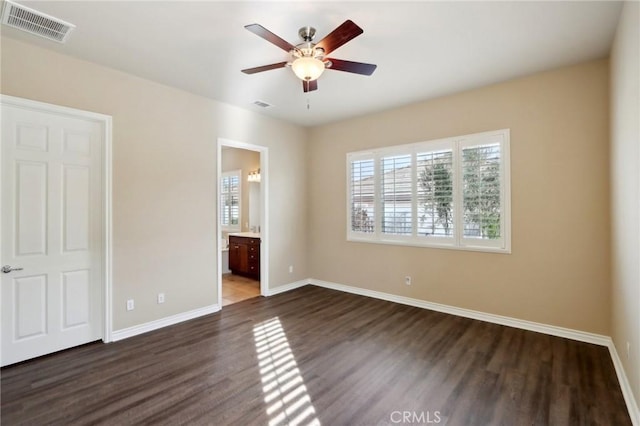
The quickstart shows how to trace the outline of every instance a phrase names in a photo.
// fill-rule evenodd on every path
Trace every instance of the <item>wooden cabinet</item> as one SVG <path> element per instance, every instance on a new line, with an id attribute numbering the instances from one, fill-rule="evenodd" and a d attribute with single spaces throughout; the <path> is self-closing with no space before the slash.
<path id="1" fill-rule="evenodd" d="M 255 279 L 260 280 L 260 238 L 255 238 L 229 235 L 229 267 L 233 274 L 244 275 Z"/>

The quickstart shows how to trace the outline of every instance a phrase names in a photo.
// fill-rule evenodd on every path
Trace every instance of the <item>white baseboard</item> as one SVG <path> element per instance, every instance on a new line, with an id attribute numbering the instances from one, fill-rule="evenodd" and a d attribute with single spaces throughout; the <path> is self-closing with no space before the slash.
<path id="1" fill-rule="evenodd" d="M 309 284 L 311 280 L 305 279 L 276 287 L 268 290 L 266 296 L 271 296 L 299 288 Z"/>
<path id="2" fill-rule="evenodd" d="M 483 321 L 541 333 L 599 345 L 604 346 L 608 346 L 610 338 L 607 336 L 539 323 L 477 311 L 401 296 L 324 281 L 313 279 L 309 279 L 310 283 L 314 285 L 327 288 L 365 296 L 435 311 Z"/>
<path id="3" fill-rule="evenodd" d="M 612 339 L 609 339 L 608 347 L 616 372 L 629 413 L 633 426 L 640 426 L 640 411 L 629 382 L 620 358 Z"/>
<path id="4" fill-rule="evenodd" d="M 176 324 L 185 321 L 220 311 L 220 305 L 216 304 L 160 319 L 123 329 L 111 332 L 111 341 L 113 342 L 121 340 L 161 328 Z M 303 280 L 279 286 L 273 289 L 268 289 L 266 295 L 271 296 L 298 288 L 309 284 L 309 279 Z"/>
<path id="5" fill-rule="evenodd" d="M 114 342 L 155 330 L 182 322 L 220 311 L 220 306 L 216 304 L 177 314 L 167 317 L 142 324 L 119 330 L 113 331 L 110 340 Z"/>

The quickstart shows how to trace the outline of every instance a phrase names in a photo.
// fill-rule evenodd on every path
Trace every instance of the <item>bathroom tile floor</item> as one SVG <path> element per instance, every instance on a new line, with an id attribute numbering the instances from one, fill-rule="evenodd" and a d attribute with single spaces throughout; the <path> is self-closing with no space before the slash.
<path id="1" fill-rule="evenodd" d="M 232 274 L 222 274 L 222 306 L 225 306 L 258 296 L 260 295 L 260 281 L 254 280 L 253 279 Z"/>

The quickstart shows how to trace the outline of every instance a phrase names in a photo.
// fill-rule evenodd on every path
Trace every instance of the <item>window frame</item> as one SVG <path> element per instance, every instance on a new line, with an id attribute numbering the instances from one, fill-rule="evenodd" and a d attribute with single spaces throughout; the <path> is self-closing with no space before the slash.
<path id="1" fill-rule="evenodd" d="M 347 153 L 346 158 L 346 206 L 347 216 L 346 221 L 347 241 L 460 250 L 502 253 L 511 253 L 510 129 L 497 130 L 434 140 Z M 501 237 L 497 239 L 484 239 L 464 236 L 464 222 L 462 153 L 464 149 L 496 143 L 500 144 L 500 229 Z M 451 237 L 434 235 L 430 236 L 418 235 L 418 219 L 419 215 L 417 154 L 435 151 L 451 150 L 452 154 L 453 230 Z M 411 168 L 412 183 L 411 204 L 412 230 L 411 235 L 397 235 L 382 232 L 383 209 L 381 159 L 397 155 L 411 155 Z M 374 166 L 374 232 L 366 233 L 352 230 L 352 162 L 372 159 Z"/>
<path id="2" fill-rule="evenodd" d="M 220 183 L 220 211 L 221 219 L 220 217 L 221 228 L 223 232 L 240 232 L 242 223 L 242 186 L 243 182 L 242 177 L 242 170 L 233 170 L 235 171 L 222 172 Z M 229 177 L 238 177 L 238 188 L 237 192 L 238 202 L 238 224 L 225 224 L 225 216 L 223 210 L 225 209 L 224 200 L 225 195 L 236 192 L 224 192 L 224 180 Z M 229 217 L 231 220 L 231 211 L 229 211 Z"/>

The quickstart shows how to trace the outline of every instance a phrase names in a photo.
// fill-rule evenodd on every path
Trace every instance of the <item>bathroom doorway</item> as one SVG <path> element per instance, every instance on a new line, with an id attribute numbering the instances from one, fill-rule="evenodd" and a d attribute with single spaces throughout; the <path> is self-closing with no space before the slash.
<path id="1" fill-rule="evenodd" d="M 218 301 L 222 307 L 265 294 L 266 286 L 267 247 L 266 240 L 266 196 L 267 148 L 260 146 L 220 139 L 218 143 L 218 183 L 217 187 L 218 213 Z"/>

